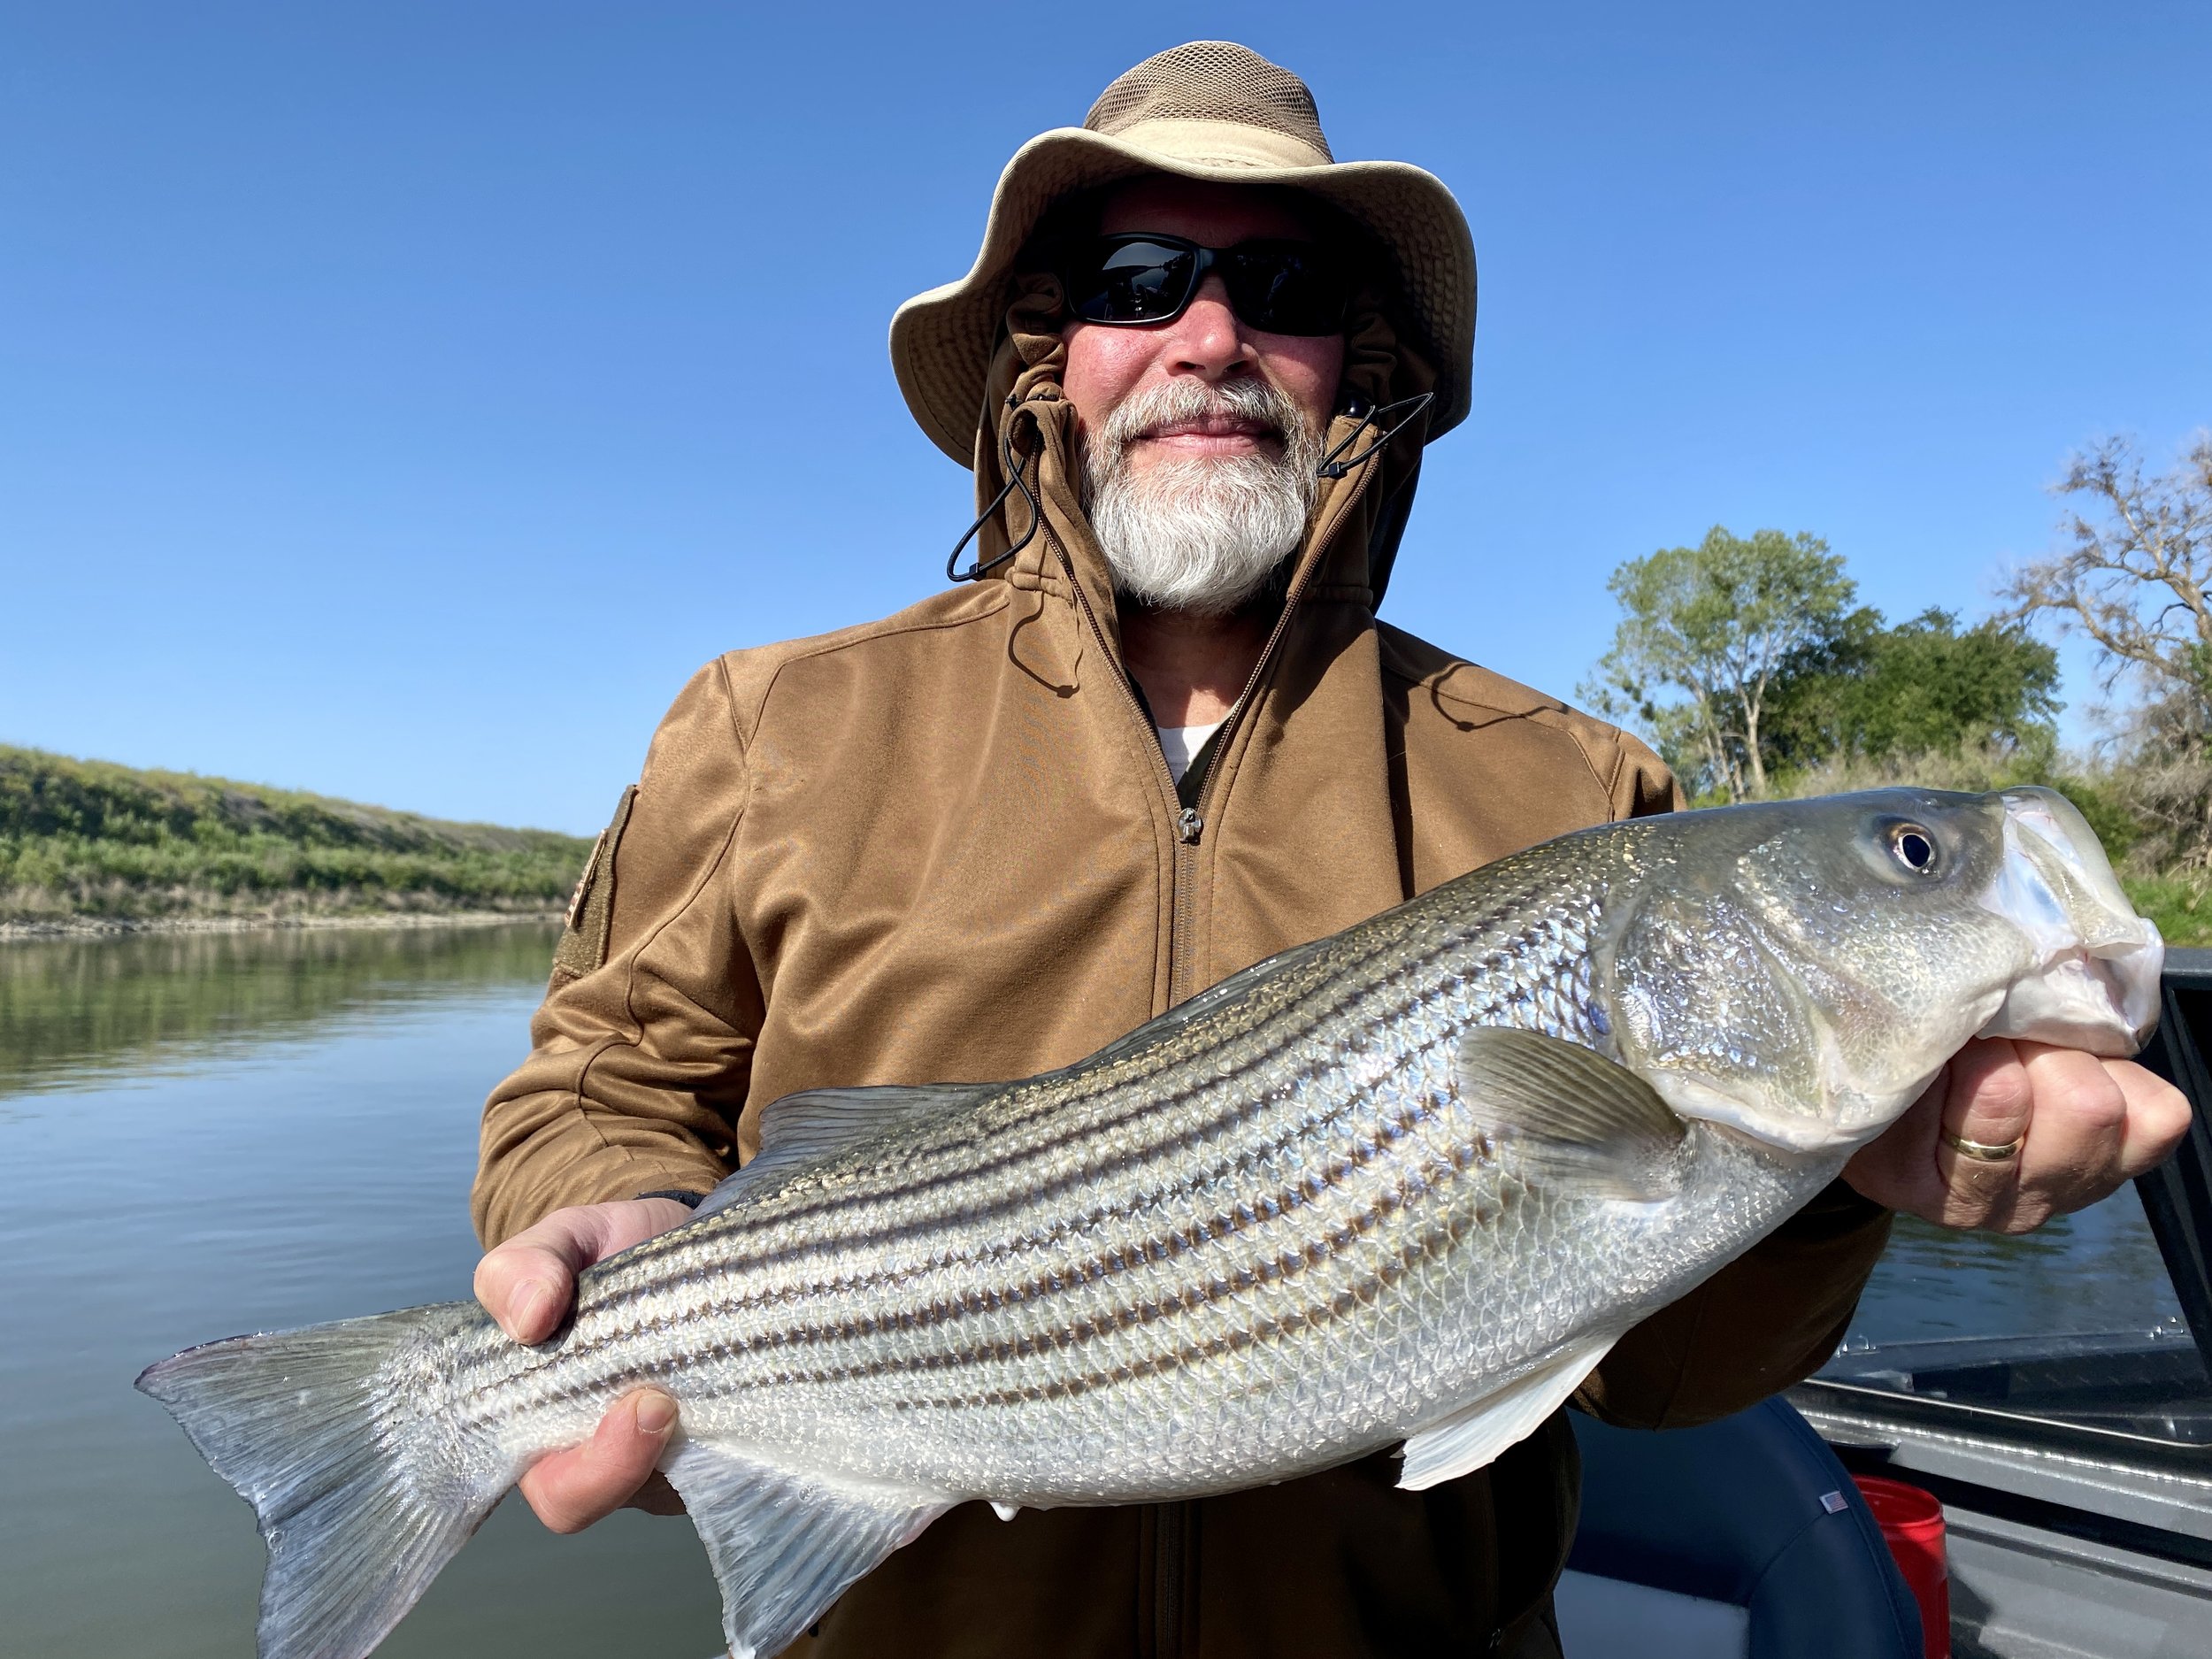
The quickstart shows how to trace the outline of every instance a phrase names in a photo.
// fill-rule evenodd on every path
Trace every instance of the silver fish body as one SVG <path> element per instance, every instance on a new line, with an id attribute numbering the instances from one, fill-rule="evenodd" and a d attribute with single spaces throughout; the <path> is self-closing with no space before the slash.
<path id="1" fill-rule="evenodd" d="M 1753 1245 L 1817 1191 L 1978 1031 L 2052 1032 L 2111 1053 L 2132 1051 L 2154 1010 L 2159 951 L 2072 808 L 2042 790 L 1980 797 L 1899 791 L 1609 825 L 1532 849 L 1235 977 L 1071 1068 L 1005 1086 L 817 1091 L 770 1109 L 762 1154 L 683 1226 L 586 1273 L 573 1324 L 548 1345 L 518 1348 L 466 1303 L 188 1349 L 142 1379 L 256 1506 L 273 1553 L 261 1627 L 264 1655 L 366 1653 L 532 1458 L 584 1439 L 613 1399 L 652 1381 L 680 1400 L 684 1432 L 668 1463 L 721 1579 L 733 1652 L 775 1653 L 857 1576 L 955 1502 L 981 1497 L 1010 1509 L 1194 1495 L 1294 1478 L 1404 1440 L 1408 1486 L 1479 1468 L 1555 1410 L 1622 1333 Z M 368 1551 L 382 1576 L 342 1594 L 310 1565 Z M 269 1420 L 301 1417 L 313 1389 L 319 1430 L 277 1458 Z M 366 1500 L 326 1465 L 359 1474 L 362 1440 L 381 1448 Z"/>

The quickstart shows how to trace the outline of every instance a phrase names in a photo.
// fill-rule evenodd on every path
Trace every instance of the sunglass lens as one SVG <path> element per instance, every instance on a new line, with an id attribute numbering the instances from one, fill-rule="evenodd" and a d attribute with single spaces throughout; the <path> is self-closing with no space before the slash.
<path id="1" fill-rule="evenodd" d="M 1076 316 L 1095 322 L 1126 323 L 1156 320 L 1173 316 L 1187 298 L 1194 260 L 1193 250 L 1139 240 L 1103 245 L 1076 264 L 1070 274 L 1069 304 Z"/>
<path id="2" fill-rule="evenodd" d="M 1238 314 L 1251 326 L 1271 332 L 1297 335 L 1320 335 L 1340 329 L 1348 299 L 1347 281 L 1335 264 L 1310 245 L 1248 243 L 1230 251 L 1225 261 L 1225 278 Z"/>

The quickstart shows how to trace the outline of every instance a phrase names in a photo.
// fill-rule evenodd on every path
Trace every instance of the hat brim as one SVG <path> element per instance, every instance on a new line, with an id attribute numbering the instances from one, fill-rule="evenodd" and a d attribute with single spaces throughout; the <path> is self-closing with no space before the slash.
<path id="1" fill-rule="evenodd" d="M 1396 285 L 1410 314 L 1394 320 L 1411 330 L 1439 373 L 1427 434 L 1432 439 L 1457 424 L 1467 413 L 1476 304 L 1476 257 L 1464 216 L 1448 188 L 1432 174 L 1406 163 L 1370 161 L 1275 166 L 1195 160 L 1080 128 L 1058 128 L 1033 138 L 1010 159 L 995 191 L 981 250 L 966 277 L 909 299 L 890 324 L 890 350 L 898 383 L 914 418 L 940 449 L 964 466 L 972 462 L 984 386 L 1003 317 L 1005 281 L 1045 210 L 1062 196 L 1142 173 L 1161 173 L 1211 182 L 1294 188 L 1322 199 L 1365 227 L 1397 262 Z"/>

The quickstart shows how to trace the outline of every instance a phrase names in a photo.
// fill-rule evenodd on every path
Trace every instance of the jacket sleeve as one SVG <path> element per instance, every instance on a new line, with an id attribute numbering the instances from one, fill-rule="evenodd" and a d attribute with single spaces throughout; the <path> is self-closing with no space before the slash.
<path id="1" fill-rule="evenodd" d="M 1605 1420 L 1628 1426 L 1656 1428 L 1693 1425 L 1740 1410 L 1801 1380 L 1827 1361 L 1845 1333 L 1864 1285 L 1888 1240 L 1890 1212 L 1837 1181 L 1780 1228 L 1682 1299 L 1637 1325 L 1622 1338 L 1577 1394 L 1577 1402 Z M 1636 740 L 1624 736 L 1612 787 L 1614 813 L 1624 818 L 1675 810 L 1683 805 L 1678 787 L 1660 759 Z"/>
<path id="2" fill-rule="evenodd" d="M 693 677 L 655 734 L 640 782 L 598 847 L 572 907 L 546 997 L 532 1023 L 533 1052 L 487 1101 L 472 1209 L 479 1237 L 489 1247 L 564 1206 L 634 1197 L 658 1190 L 708 1191 L 733 1162 L 733 1125 L 745 1098 L 762 997 L 731 899 L 733 847 L 748 793 L 745 761 L 725 667 L 718 661 Z"/>
<path id="3" fill-rule="evenodd" d="M 1637 739 L 1610 728 L 1604 728 L 1611 739 L 1615 750 L 1609 788 L 1612 818 L 1617 820 L 1681 810 L 1687 804 L 1671 771 L 1655 752 Z"/>

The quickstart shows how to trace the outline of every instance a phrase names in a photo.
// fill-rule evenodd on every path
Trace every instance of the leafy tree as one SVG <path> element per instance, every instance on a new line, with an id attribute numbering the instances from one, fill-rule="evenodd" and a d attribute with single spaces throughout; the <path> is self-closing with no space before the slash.
<path id="1" fill-rule="evenodd" d="M 2010 618 L 2024 621 L 2049 614 L 2063 631 L 2085 634 L 2103 653 L 2107 691 L 2131 672 L 2147 680 L 2162 726 L 2202 739 L 2212 728 L 2212 433 L 2199 433 L 2170 472 L 2146 480 L 2132 447 L 2126 439 L 2105 438 L 2073 457 L 2055 492 L 2085 503 L 2064 522 L 2070 545 L 2047 560 L 2017 572 L 2007 586 Z"/>
<path id="2" fill-rule="evenodd" d="M 1961 631 L 1956 614 L 1933 609 L 1891 627 L 1870 608 L 1848 615 L 1831 640 L 1787 665 L 1770 692 L 1768 726 L 1776 762 L 1798 771 L 1839 757 L 1875 759 L 1983 748 L 2043 749 L 2054 746 L 2058 664 L 2055 649 L 2030 636 L 2023 625 L 1993 620 Z"/>
<path id="3" fill-rule="evenodd" d="M 1585 696 L 1615 717 L 1641 718 L 1678 771 L 1738 800 L 1766 793 L 1773 745 L 1768 728 L 1770 700 L 1779 677 L 1833 649 L 1855 589 L 1824 540 L 1803 533 L 1793 537 L 1769 528 L 1740 539 L 1717 525 L 1698 546 L 1665 549 L 1621 565 L 1608 584 L 1625 613 Z"/>

